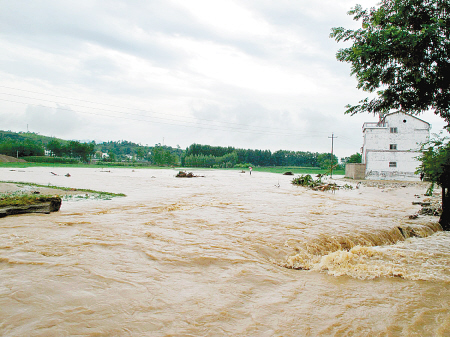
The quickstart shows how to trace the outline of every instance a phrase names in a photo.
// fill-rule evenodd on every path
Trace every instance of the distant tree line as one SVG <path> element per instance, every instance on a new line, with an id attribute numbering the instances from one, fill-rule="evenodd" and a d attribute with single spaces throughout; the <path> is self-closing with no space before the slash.
<path id="1" fill-rule="evenodd" d="M 95 151 L 95 142 L 86 143 L 82 143 L 77 141 L 70 141 L 63 143 L 56 139 L 52 139 L 46 146 L 53 156 L 60 157 L 64 157 L 75 158 L 79 159 L 84 162 L 89 162 Z"/>
<path id="2" fill-rule="evenodd" d="M 332 165 L 338 165 L 338 158 L 330 153 L 324 153 L 280 150 L 273 153 L 269 150 L 237 149 L 233 147 L 216 147 L 208 145 L 192 144 L 186 150 L 182 159 L 182 166 L 205 167 L 233 167 L 237 165 L 270 166 L 290 166 L 313 167 L 328 168 Z"/>
<path id="3" fill-rule="evenodd" d="M 183 150 L 178 145 L 176 148 L 159 144 L 152 146 L 138 144 L 127 141 L 110 141 L 101 143 L 72 141 L 38 135 L 34 133 L 17 133 L 6 131 L 0 131 L 0 153 L 16 157 L 44 156 L 46 149 L 52 157 L 63 158 L 73 158 L 87 163 L 92 160 L 114 162 L 140 162 L 141 165 L 198 167 L 211 168 L 224 168 L 258 166 L 289 166 L 323 168 L 337 167 L 338 157 L 329 153 L 279 150 L 273 153 L 269 150 L 240 149 L 236 148 L 194 144 Z M 346 158 L 341 158 L 342 162 L 361 162 L 361 154 L 356 154 Z"/>
<path id="4" fill-rule="evenodd" d="M 45 152 L 44 146 L 41 144 L 29 139 L 21 140 L 7 138 L 5 139 L 0 139 L 0 154 L 2 154 L 14 157 L 39 156 L 43 156 Z"/>

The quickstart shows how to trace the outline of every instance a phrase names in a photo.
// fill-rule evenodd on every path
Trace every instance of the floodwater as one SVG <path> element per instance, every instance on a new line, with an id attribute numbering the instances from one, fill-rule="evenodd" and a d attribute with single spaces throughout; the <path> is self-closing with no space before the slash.
<path id="1" fill-rule="evenodd" d="M 414 195 L 425 191 L 415 187 L 381 189 L 370 187 L 332 192 L 316 192 L 289 184 L 292 177 L 254 171 L 251 176 L 237 171 L 202 170 L 194 173 L 205 177 L 187 179 L 175 178 L 176 170 L 118 169 L 103 173 L 101 169 L 29 168 L 12 170 L 3 168 L 0 172 L 0 179 L 99 190 L 127 194 L 110 200 L 74 199 L 64 201 L 60 211 L 55 213 L 18 215 L 0 219 L 0 336 L 450 336 L 450 233 L 441 231 L 436 217 L 407 218 L 420 209 L 411 202 L 419 199 Z M 413 236 L 406 240 L 401 232 Z"/>

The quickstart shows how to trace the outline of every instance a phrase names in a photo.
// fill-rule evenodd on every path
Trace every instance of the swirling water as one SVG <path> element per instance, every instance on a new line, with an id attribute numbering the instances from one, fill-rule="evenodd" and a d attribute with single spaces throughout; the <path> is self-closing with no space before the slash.
<path id="1" fill-rule="evenodd" d="M 176 170 L 87 169 L 63 168 L 27 168 L 18 170 L 0 169 L 1 180 L 21 181 L 123 193 L 128 196 L 109 200 L 77 199 L 64 201 L 60 211 L 50 214 L 27 214 L 0 219 L 0 336 L 366 336 L 450 336 L 450 234 L 441 231 L 436 217 L 407 218 L 420 208 L 411 204 L 423 190 L 418 187 L 383 189 L 368 187 L 332 192 L 316 192 L 290 184 L 292 177 L 254 171 L 251 175 L 237 171 L 202 170 L 194 173 L 203 177 L 187 179 L 175 178 Z"/>

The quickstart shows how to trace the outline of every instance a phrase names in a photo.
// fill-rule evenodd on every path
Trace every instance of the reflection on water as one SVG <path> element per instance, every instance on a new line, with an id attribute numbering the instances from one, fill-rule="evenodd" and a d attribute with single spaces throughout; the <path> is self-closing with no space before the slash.
<path id="1" fill-rule="evenodd" d="M 450 335 L 450 234 L 440 231 L 435 218 L 425 217 L 410 221 L 407 216 L 417 212 L 414 195 L 425 192 L 415 187 L 388 189 L 363 187 L 357 190 L 341 190 L 334 194 L 310 191 L 290 184 L 291 177 L 254 171 L 252 175 L 231 171 L 201 171 L 202 178 L 184 179 L 175 178 L 175 170 L 145 170 L 113 169 L 109 172 L 93 169 L 70 169 L 71 178 L 63 176 L 68 169 L 28 168 L 23 172 L 0 169 L 2 180 L 21 181 L 123 193 L 128 197 L 109 200 L 66 200 L 59 212 L 48 215 L 36 214 L 9 217 L 0 220 L 0 336 L 69 336 L 73 335 L 102 336 L 156 336 L 179 335 L 206 336 L 282 336 L 421 336 L 425 335 L 446 336 Z"/>

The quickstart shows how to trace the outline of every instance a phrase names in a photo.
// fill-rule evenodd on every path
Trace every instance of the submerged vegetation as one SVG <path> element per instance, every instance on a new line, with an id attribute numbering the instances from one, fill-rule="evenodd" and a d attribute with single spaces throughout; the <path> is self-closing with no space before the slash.
<path id="1" fill-rule="evenodd" d="M 317 175 L 317 179 L 315 181 L 314 178 L 309 174 L 305 174 L 307 175 L 302 175 L 292 180 L 292 184 L 306 187 L 310 187 L 312 188 L 317 186 L 322 185 L 322 179 L 323 175 Z"/>
<path id="2" fill-rule="evenodd" d="M 296 185 L 310 188 L 317 191 L 326 191 L 330 190 L 334 191 L 341 188 L 348 189 L 353 189 L 353 185 L 346 184 L 342 186 L 339 186 L 335 183 L 326 183 L 321 180 L 326 176 L 322 174 L 317 175 L 317 179 L 314 179 L 311 175 L 307 174 L 306 175 L 302 175 L 292 180 L 292 184 Z"/>

